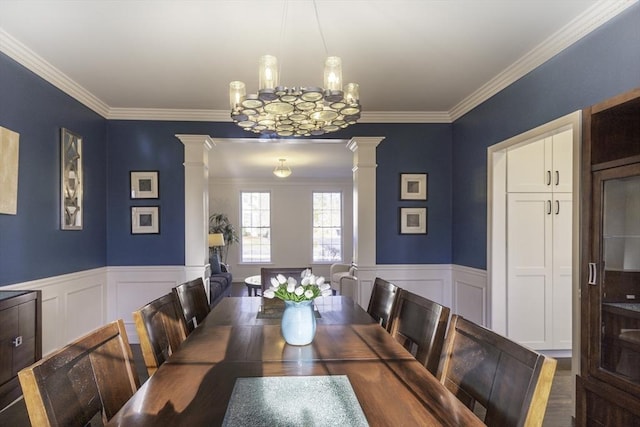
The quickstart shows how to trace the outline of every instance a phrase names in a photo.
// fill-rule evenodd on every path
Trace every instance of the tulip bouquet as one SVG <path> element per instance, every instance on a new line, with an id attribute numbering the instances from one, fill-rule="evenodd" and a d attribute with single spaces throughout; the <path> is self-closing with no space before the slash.
<path id="1" fill-rule="evenodd" d="M 325 283 L 324 277 L 320 276 L 316 276 L 312 274 L 310 268 L 302 271 L 300 283 L 293 277 L 285 278 L 281 273 L 271 279 L 271 287 L 263 292 L 263 296 L 270 299 L 276 297 L 282 300 L 296 302 L 312 300 L 320 296 L 331 296 L 332 292 L 329 284 Z"/>

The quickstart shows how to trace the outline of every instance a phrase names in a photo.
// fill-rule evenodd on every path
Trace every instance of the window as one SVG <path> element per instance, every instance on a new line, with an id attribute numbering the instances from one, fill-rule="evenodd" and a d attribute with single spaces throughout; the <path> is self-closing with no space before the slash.
<path id="1" fill-rule="evenodd" d="M 241 192 L 241 262 L 258 262 L 263 263 L 271 261 L 271 240 L 270 217 L 270 192 Z"/>
<path id="2" fill-rule="evenodd" d="M 313 262 L 334 262 L 342 260 L 342 194 L 339 192 L 313 192 Z"/>

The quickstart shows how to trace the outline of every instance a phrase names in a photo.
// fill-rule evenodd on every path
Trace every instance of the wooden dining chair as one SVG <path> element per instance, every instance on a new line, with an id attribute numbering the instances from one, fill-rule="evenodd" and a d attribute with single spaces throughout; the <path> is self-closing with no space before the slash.
<path id="1" fill-rule="evenodd" d="M 183 283 L 173 288 L 179 306 L 182 312 L 182 317 L 187 335 L 191 333 L 198 325 L 202 323 L 210 311 L 207 295 L 202 278 L 198 278 L 193 280 Z"/>
<path id="2" fill-rule="evenodd" d="M 166 361 L 172 353 L 177 350 L 186 337 L 186 332 L 175 293 L 171 292 L 154 300 L 132 313 L 139 339 L 143 357 L 149 376 L 153 375 L 160 365 Z"/>
<path id="3" fill-rule="evenodd" d="M 489 426 L 503 427 L 518 426 L 541 426 L 544 416 L 556 366 L 556 360 L 545 356 L 520 345 L 498 334 L 461 317 L 454 315 L 451 321 L 447 338 L 443 349 L 440 375 L 442 383 L 461 401 L 476 413 L 485 413 L 483 422 Z M 479 403 L 483 408 L 476 408 Z"/>
<path id="4" fill-rule="evenodd" d="M 388 331 L 391 330 L 394 309 L 396 309 L 398 297 L 400 293 L 400 288 L 397 286 L 383 279 L 376 277 L 368 306 L 367 311 L 380 325 Z"/>
<path id="5" fill-rule="evenodd" d="M 402 289 L 398 298 L 397 306 L 392 320 L 391 335 L 409 351 L 413 354 L 415 358 L 425 366 L 433 375 L 437 374 L 442 349 L 448 324 L 450 309 L 440 304 Z"/>
<path id="6" fill-rule="evenodd" d="M 136 391 L 139 386 L 139 381 L 123 322 L 121 319 L 101 327 L 44 358 L 18 373 L 30 421 L 33 426 L 83 426 L 94 420 L 105 424 Z"/>

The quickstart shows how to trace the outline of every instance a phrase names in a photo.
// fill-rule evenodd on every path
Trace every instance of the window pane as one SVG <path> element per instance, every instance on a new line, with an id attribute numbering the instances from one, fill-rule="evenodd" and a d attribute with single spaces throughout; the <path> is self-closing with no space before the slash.
<path id="1" fill-rule="evenodd" d="M 241 252 L 242 262 L 271 262 L 270 219 L 270 192 L 242 192 L 241 197 L 242 224 L 241 225 Z"/>
<path id="2" fill-rule="evenodd" d="M 342 194 L 339 192 L 314 192 L 313 195 L 313 259 L 314 262 L 334 262 L 342 260 Z"/>

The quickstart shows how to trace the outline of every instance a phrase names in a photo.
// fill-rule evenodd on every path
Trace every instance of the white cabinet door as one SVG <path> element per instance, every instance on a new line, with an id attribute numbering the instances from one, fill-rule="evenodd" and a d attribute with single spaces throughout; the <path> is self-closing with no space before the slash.
<path id="1" fill-rule="evenodd" d="M 571 326 L 572 300 L 571 296 L 572 220 L 572 210 L 571 193 L 510 193 L 507 198 L 508 210 L 507 233 L 508 254 L 507 261 L 507 337 L 536 350 L 562 350 L 571 349 Z"/>
<path id="2" fill-rule="evenodd" d="M 572 130 L 566 130 L 566 131 L 553 135 L 552 140 L 552 192 L 560 192 L 571 193 L 572 189 L 573 173 L 572 175 L 573 145 Z"/>
<path id="3" fill-rule="evenodd" d="M 507 241 L 508 248 L 507 271 L 507 336 L 514 341 L 535 349 L 550 348 L 552 341 L 549 335 L 550 323 L 549 309 L 552 305 L 552 218 L 551 213 L 552 205 L 549 194 L 539 193 L 510 193 L 507 198 L 508 208 Z"/>
<path id="4" fill-rule="evenodd" d="M 507 192 L 550 192 L 552 189 L 551 183 L 553 177 L 550 169 L 552 162 L 552 138 L 548 137 L 507 151 Z"/>
<path id="5" fill-rule="evenodd" d="M 553 223 L 553 299 L 552 318 L 553 331 L 552 349 L 570 349 L 572 341 L 572 215 L 572 195 L 568 193 L 554 193 L 554 202 L 552 219 Z"/>

